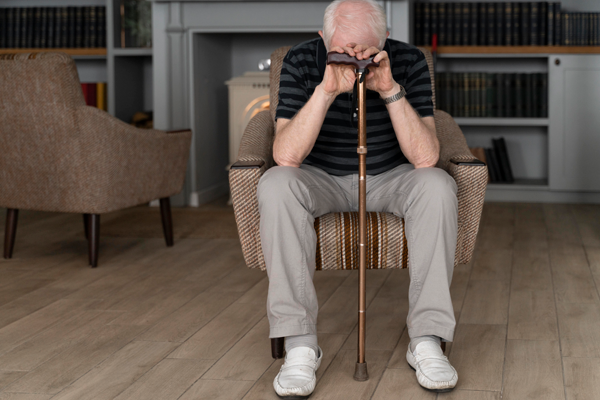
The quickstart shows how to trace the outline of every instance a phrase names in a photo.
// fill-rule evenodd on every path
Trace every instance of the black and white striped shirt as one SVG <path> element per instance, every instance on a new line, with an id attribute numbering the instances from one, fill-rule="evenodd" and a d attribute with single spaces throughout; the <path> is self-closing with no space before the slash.
<path id="1" fill-rule="evenodd" d="M 328 110 L 320 132 L 313 148 L 303 163 L 318 167 L 333 175 L 345 175 L 358 173 L 357 138 L 357 130 L 351 119 L 352 115 L 352 94 L 344 93 L 336 98 Z M 276 118 L 292 119 L 305 104 L 323 79 L 326 63 L 327 52 L 322 39 L 318 38 L 293 46 L 284 59 L 281 74 L 279 97 L 279 102 L 276 112 Z M 415 110 L 421 117 L 433 116 L 431 81 L 426 60 L 422 52 L 414 46 L 403 42 L 387 39 L 384 49 L 390 56 L 393 77 L 407 91 L 406 98 Z M 386 107 L 378 93 L 367 90 L 367 174 L 374 175 L 387 171 L 401 164 L 409 162 L 401 150 Z"/>

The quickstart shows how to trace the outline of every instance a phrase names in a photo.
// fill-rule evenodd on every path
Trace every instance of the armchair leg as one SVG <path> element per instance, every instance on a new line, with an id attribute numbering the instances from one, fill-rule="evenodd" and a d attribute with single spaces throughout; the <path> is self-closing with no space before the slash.
<path id="1" fill-rule="evenodd" d="M 98 259 L 99 246 L 100 226 L 100 214 L 89 214 L 89 227 L 88 231 L 89 235 L 89 239 L 88 243 L 89 245 L 89 262 L 92 268 L 97 267 Z"/>
<path id="2" fill-rule="evenodd" d="M 4 254 L 4 258 L 7 259 L 13 258 L 12 257 L 15 241 L 17 224 L 18 220 L 18 209 L 7 209 L 5 229 Z"/>
<path id="3" fill-rule="evenodd" d="M 281 337 L 279 338 L 271 338 L 271 343 L 272 357 L 275 359 L 280 359 L 284 357 L 284 342 L 285 338 Z"/>
<path id="4" fill-rule="evenodd" d="M 88 241 L 89 239 L 89 222 L 90 214 L 83 214 L 84 230 L 85 237 Z"/>
<path id="5" fill-rule="evenodd" d="M 173 238 L 173 233 L 172 216 L 170 203 L 170 199 L 171 198 L 168 197 L 160 199 L 161 218 L 162 220 L 163 231 L 167 247 L 171 247 L 174 243 Z"/>

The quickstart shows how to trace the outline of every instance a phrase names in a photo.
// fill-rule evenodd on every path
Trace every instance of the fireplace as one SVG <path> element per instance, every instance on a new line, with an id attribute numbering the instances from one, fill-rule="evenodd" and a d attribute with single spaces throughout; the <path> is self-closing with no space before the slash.
<path id="1" fill-rule="evenodd" d="M 196 206 L 226 194 L 229 188 L 226 166 L 234 160 L 239 144 L 239 133 L 235 133 L 230 147 L 228 86 L 224 83 L 242 75 L 258 80 L 258 61 L 269 58 L 272 51 L 281 46 L 290 45 L 315 37 L 322 26 L 323 13 L 330 1 L 233 1 L 153 0 L 153 49 L 154 124 L 157 129 L 193 128 L 193 135 L 189 165 L 184 191 L 172 199 L 172 204 Z M 387 11 L 390 36 L 408 42 L 410 2 L 406 0 L 382 1 Z M 264 100 L 259 99 L 251 106 L 240 125 L 258 108 L 265 106 Z"/>

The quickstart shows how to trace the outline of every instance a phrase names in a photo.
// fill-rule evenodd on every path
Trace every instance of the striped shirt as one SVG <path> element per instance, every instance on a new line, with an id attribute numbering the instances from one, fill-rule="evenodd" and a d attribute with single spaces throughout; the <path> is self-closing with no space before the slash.
<path id="1" fill-rule="evenodd" d="M 314 147 L 302 163 L 315 166 L 333 175 L 350 175 L 358 172 L 357 139 L 356 117 L 353 124 L 352 93 L 343 93 L 336 98 L 327 113 Z M 317 38 L 297 45 L 290 49 L 283 61 L 280 81 L 279 102 L 276 112 L 276 118 L 292 119 L 295 115 L 306 103 L 324 77 L 327 53 L 322 38 Z M 415 110 L 421 117 L 433 116 L 431 81 L 426 60 L 422 52 L 414 46 L 403 42 L 388 39 L 384 47 L 390 58 L 393 77 L 407 91 L 406 98 Z M 409 162 L 402 152 L 385 105 L 377 92 L 367 90 L 367 174 L 374 175 L 387 171 L 401 164 Z"/>

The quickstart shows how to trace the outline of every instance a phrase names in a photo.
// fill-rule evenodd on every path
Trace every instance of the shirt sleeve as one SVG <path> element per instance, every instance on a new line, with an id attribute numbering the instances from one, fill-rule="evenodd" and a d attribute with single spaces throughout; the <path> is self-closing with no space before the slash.
<path id="1" fill-rule="evenodd" d="M 433 109 L 431 80 L 428 65 L 424 54 L 420 51 L 418 51 L 418 55 L 415 61 L 409 69 L 405 87 L 407 99 L 414 109 L 421 117 L 432 116 L 434 115 Z"/>
<path id="2" fill-rule="evenodd" d="M 293 49 L 288 52 L 283 61 L 280 78 L 279 99 L 275 119 L 281 118 L 288 119 L 292 119 L 296 114 L 307 102 L 309 98 L 307 91 L 307 85 L 305 80 L 302 75 L 302 68 L 297 58 L 293 53 Z"/>

